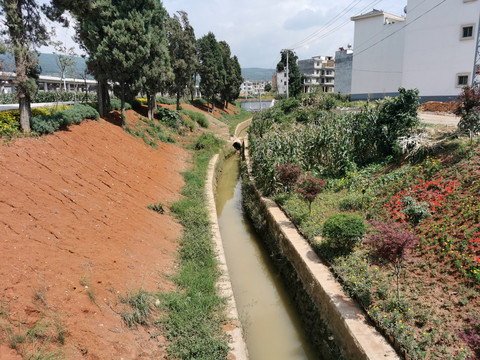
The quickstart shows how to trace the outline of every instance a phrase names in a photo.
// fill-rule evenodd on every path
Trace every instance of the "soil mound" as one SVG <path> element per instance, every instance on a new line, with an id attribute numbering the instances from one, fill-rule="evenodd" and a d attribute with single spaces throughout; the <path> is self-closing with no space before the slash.
<path id="1" fill-rule="evenodd" d="M 438 112 L 449 112 L 453 113 L 456 109 L 458 105 L 458 102 L 453 101 L 445 103 L 441 102 L 431 101 L 432 102 L 427 102 L 421 105 L 420 108 L 421 111 Z"/>
<path id="2" fill-rule="evenodd" d="M 41 138 L 25 138 L 0 146 L 0 278 L 0 356 L 2 360 L 20 358 L 7 346 L 14 333 L 25 334 L 33 329 L 37 340 L 49 338 L 47 347 L 64 342 L 63 351 L 67 359 L 135 359 L 162 358 L 164 339 L 142 327 L 132 330 L 123 323 L 121 314 L 125 306 L 120 303 L 120 297 L 143 288 L 151 292 L 168 289 L 172 286 L 163 275 L 173 273 L 177 243 L 182 228 L 167 213 L 162 215 L 146 208 L 150 204 L 162 202 L 167 211 L 169 202 L 177 200 L 184 180 L 180 173 L 188 163 L 188 153 L 178 146 L 160 143 L 158 149 L 154 149 L 127 134 L 119 127 L 104 120 L 87 122 Z M 19 351 L 28 354 L 38 345 L 26 342 L 19 345 Z"/>

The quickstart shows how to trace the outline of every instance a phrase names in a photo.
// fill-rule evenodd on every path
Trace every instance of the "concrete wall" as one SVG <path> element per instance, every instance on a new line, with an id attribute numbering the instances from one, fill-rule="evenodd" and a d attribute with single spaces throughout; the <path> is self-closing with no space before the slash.
<path id="1" fill-rule="evenodd" d="M 340 50 L 335 53 L 335 81 L 334 92 L 342 94 L 351 94 L 352 73 L 353 57 L 353 52 L 350 50 Z"/>
<path id="2" fill-rule="evenodd" d="M 354 53 L 352 69 L 352 83 L 351 94 L 358 94 L 381 93 L 389 93 L 396 92 L 402 83 L 402 78 L 404 47 L 404 31 L 399 31 L 404 25 L 403 21 L 391 24 L 386 24 L 386 19 L 384 15 L 380 15 L 355 21 L 354 48 Z M 380 41 L 385 38 L 386 40 Z"/>
<path id="3" fill-rule="evenodd" d="M 463 0 L 447 1 L 430 11 L 438 2 L 437 0 L 409 0 L 407 8 L 407 26 L 405 30 L 405 45 L 403 75 L 402 83 L 405 88 L 418 88 L 421 96 L 458 96 L 463 86 L 457 86 L 457 74 L 463 74 L 468 75 L 470 85 L 474 61 L 480 9 L 480 1 L 474 1 L 464 2 Z M 461 40 L 461 27 L 467 24 L 473 24 L 473 38 Z"/>
<path id="4" fill-rule="evenodd" d="M 480 0 L 460 0 L 439 2 L 438 0 L 408 0 L 406 21 L 389 24 L 384 15 L 355 19 L 355 32 L 354 39 L 355 49 L 352 74 L 352 99 L 377 98 L 381 94 L 395 93 L 399 87 L 419 89 L 422 101 L 452 101 L 460 93 L 463 86 L 458 84 L 458 75 L 468 75 L 468 84 L 471 85 L 475 53 L 480 7 Z M 466 39 L 461 37 L 462 25 L 473 25 L 473 37 Z"/>

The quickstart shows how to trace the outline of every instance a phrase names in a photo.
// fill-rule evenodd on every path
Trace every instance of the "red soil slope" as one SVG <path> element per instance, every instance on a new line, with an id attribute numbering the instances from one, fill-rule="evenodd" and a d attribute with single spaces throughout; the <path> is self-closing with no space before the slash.
<path id="1" fill-rule="evenodd" d="M 173 273 L 177 243 L 181 228 L 171 217 L 147 209 L 148 205 L 159 201 L 166 205 L 178 198 L 183 181 L 180 171 L 185 170 L 189 154 L 178 146 L 163 144 L 156 150 L 146 146 L 143 142 L 128 135 L 119 127 L 101 120 L 88 122 L 42 138 L 24 138 L 0 147 L 0 360 L 19 359 L 18 353 L 8 347 L 9 329 L 16 333 L 24 334 L 36 324 L 46 323 L 43 336 L 37 336 L 38 344 L 28 342 L 19 345 L 19 352 L 49 351 L 51 345 L 62 348 L 67 359 L 133 359 L 163 358 L 165 340 L 143 328 L 130 331 L 123 322 L 120 314 L 124 306 L 118 302 L 120 295 L 143 288 L 152 291 L 171 287 L 163 274 Z M 65 345 L 61 346 L 56 332 L 60 326 L 65 329 Z M 48 339 L 47 349 L 39 349 L 40 340 Z"/>

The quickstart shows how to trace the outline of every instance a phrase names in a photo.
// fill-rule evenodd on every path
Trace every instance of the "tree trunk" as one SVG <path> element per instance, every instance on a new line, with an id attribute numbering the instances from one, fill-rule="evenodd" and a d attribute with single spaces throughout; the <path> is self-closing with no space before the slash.
<path id="1" fill-rule="evenodd" d="M 20 124 L 22 129 L 24 133 L 29 133 L 30 131 L 30 124 L 29 113 L 28 108 L 29 110 L 29 104 L 26 97 L 24 96 L 20 97 L 19 95 L 19 102 L 20 120 Z"/>
<path id="2" fill-rule="evenodd" d="M 97 81 L 97 91 L 98 105 L 98 109 L 100 117 L 105 117 L 106 111 L 105 107 L 104 109 L 104 105 L 103 90 L 103 84 L 101 81 Z"/>
<path id="3" fill-rule="evenodd" d="M 212 116 L 214 114 L 215 108 L 215 97 L 213 97 L 212 102 Z"/>
<path id="4" fill-rule="evenodd" d="M 148 109 L 147 114 L 148 119 L 151 120 L 153 119 L 154 107 L 155 99 L 155 95 L 153 95 L 148 92 L 147 93 L 147 105 Z"/>
<path id="5" fill-rule="evenodd" d="M 179 111 L 180 109 L 180 94 L 181 93 L 177 92 L 176 97 L 176 110 Z"/>
<path id="6" fill-rule="evenodd" d="M 125 105 L 125 85 L 123 81 L 121 84 L 121 110 L 122 124 L 122 128 L 125 129 L 126 129 L 126 124 Z"/>

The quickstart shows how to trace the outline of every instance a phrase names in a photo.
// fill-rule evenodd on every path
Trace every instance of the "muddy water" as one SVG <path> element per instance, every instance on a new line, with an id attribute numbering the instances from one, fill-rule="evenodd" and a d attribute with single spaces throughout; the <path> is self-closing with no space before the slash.
<path id="1" fill-rule="evenodd" d="M 260 240 L 255 234 L 242 210 L 241 185 L 239 178 L 239 158 L 235 156 L 225 161 L 222 174 L 218 182 L 216 205 L 220 230 L 224 245 L 226 258 L 238 310 L 246 335 L 247 346 L 251 360 L 287 360 L 320 359 L 319 355 L 314 352 L 313 348 L 308 342 L 305 331 L 301 326 L 300 321 L 292 303 L 275 270 L 272 265 L 269 257 L 262 248 Z"/>

